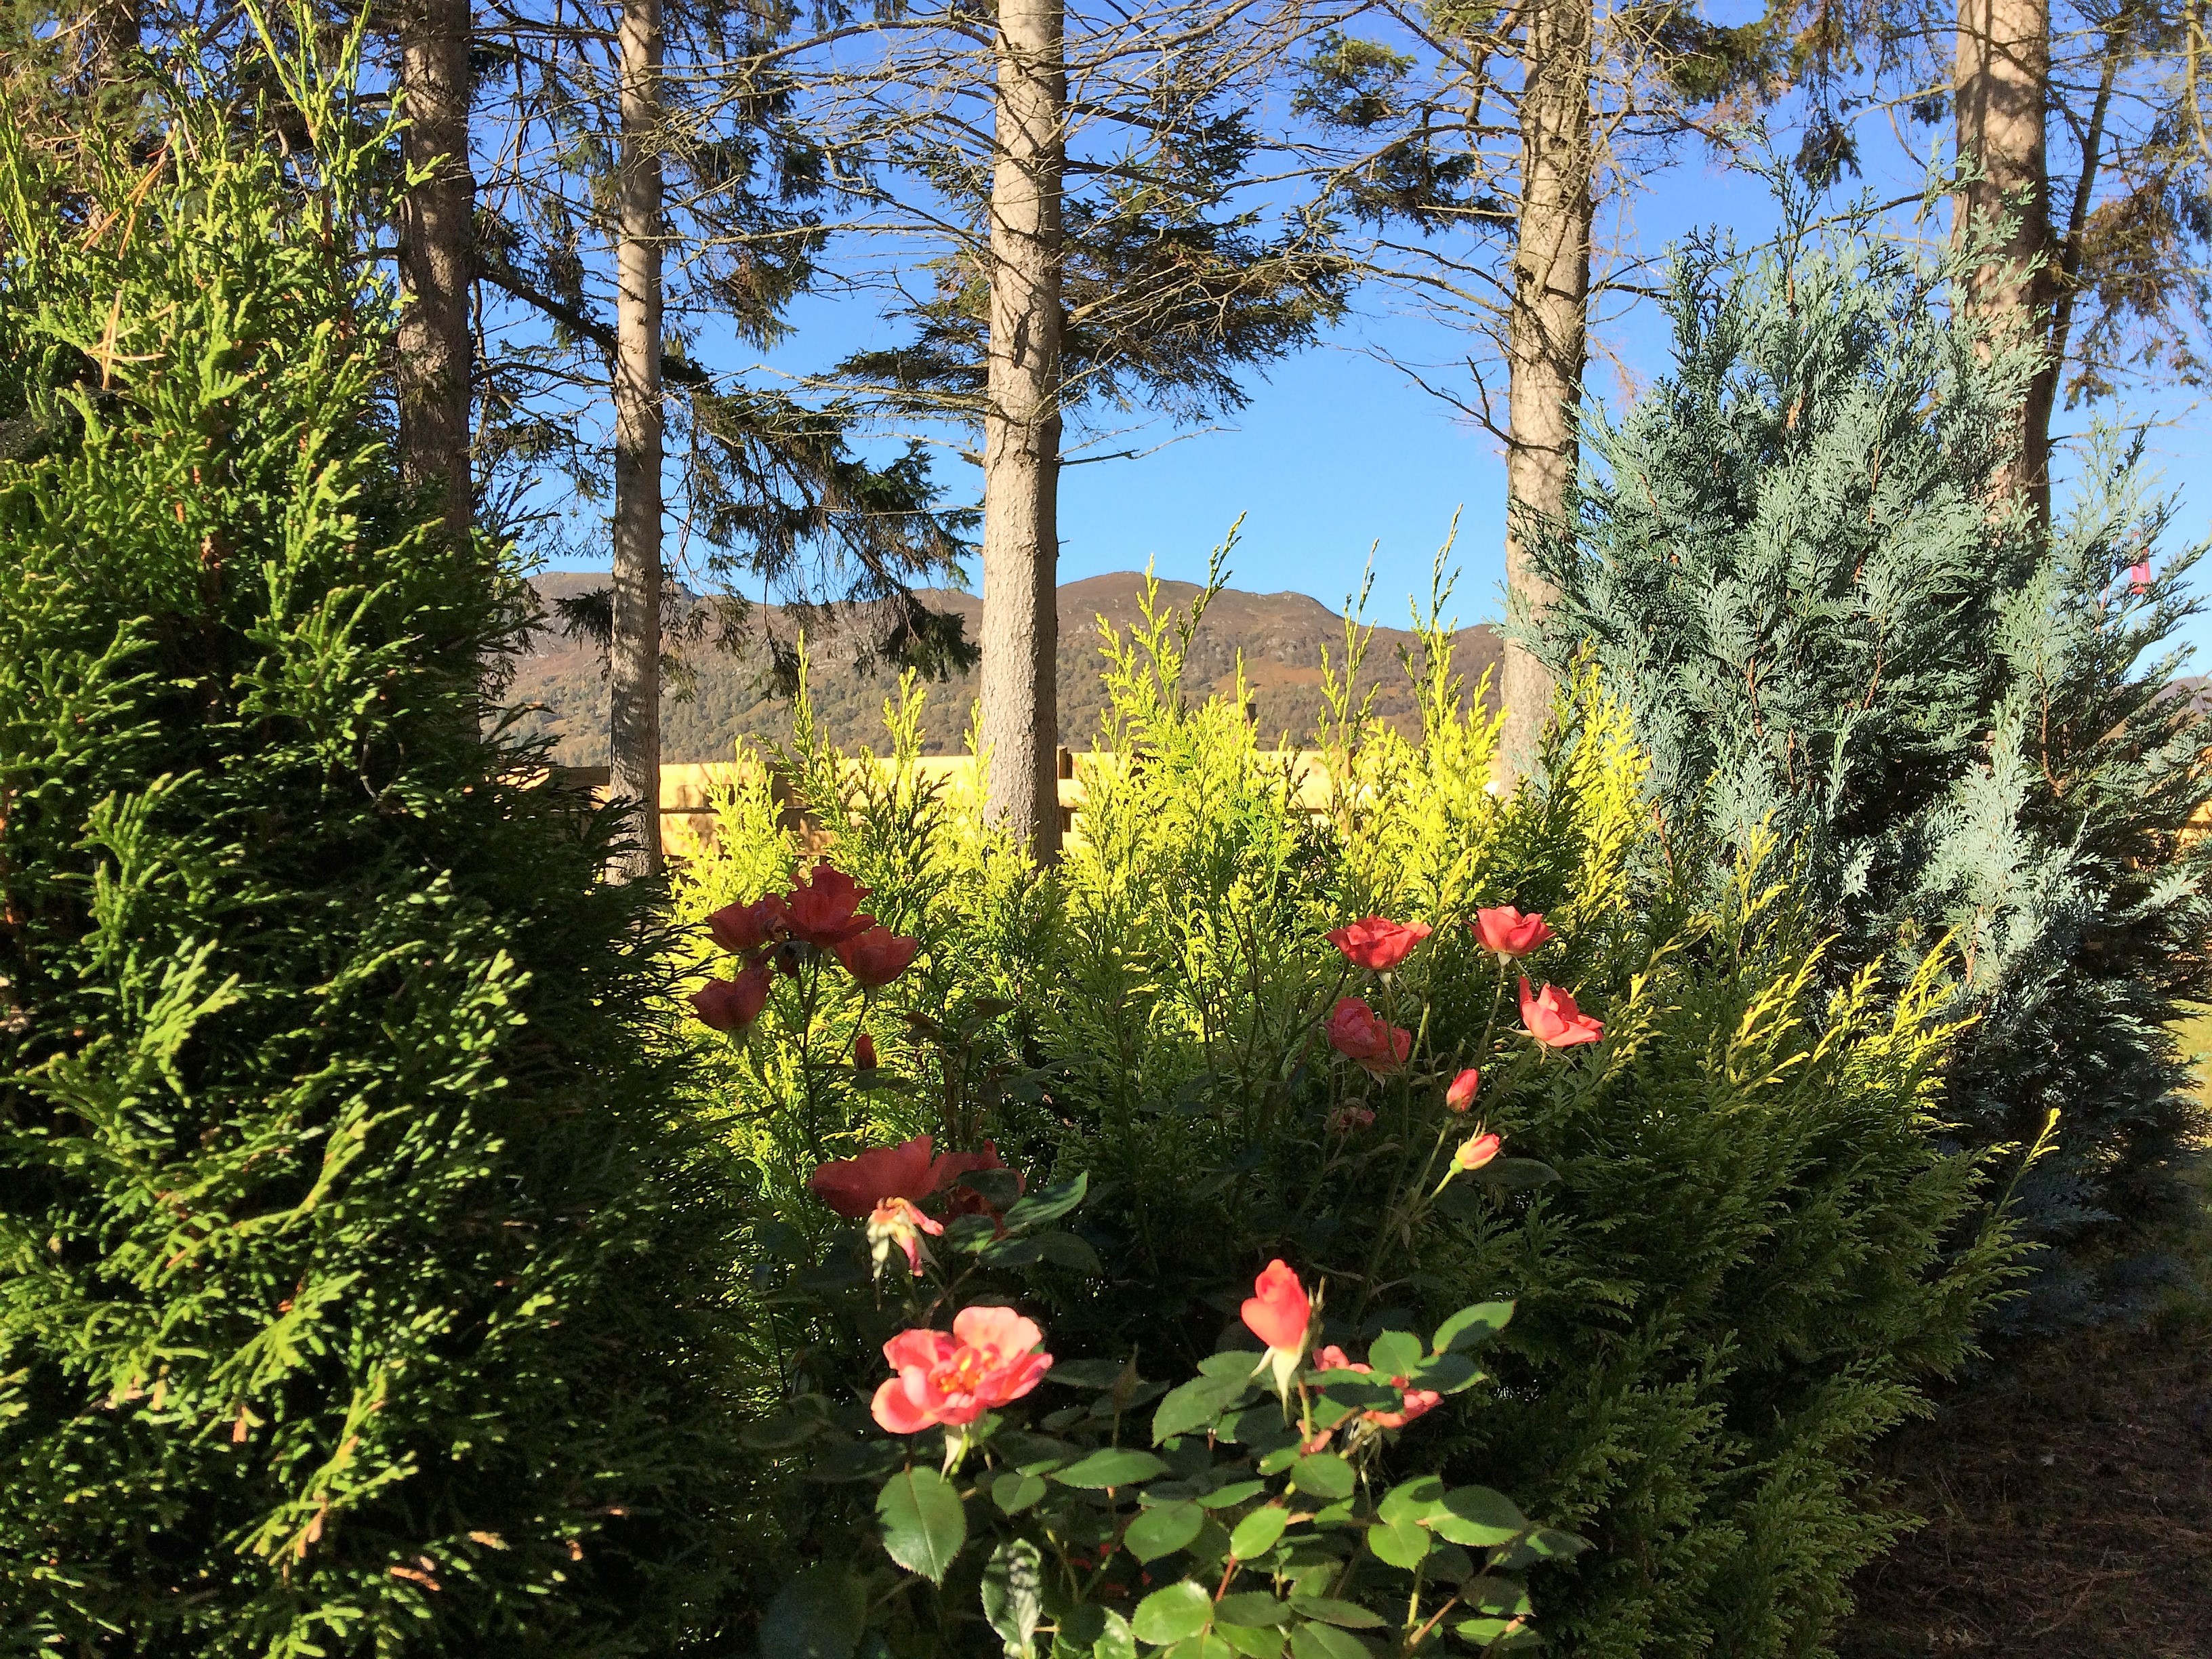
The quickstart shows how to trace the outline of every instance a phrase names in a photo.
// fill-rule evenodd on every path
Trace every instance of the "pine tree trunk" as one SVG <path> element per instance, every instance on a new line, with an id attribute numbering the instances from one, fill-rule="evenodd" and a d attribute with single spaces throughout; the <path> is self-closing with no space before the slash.
<path id="1" fill-rule="evenodd" d="M 662 36 L 660 0 L 625 0 L 620 22 L 622 137 L 616 184 L 618 215 L 617 350 L 612 378 L 615 415 L 612 630 L 610 652 L 611 791 L 639 804 L 629 848 L 616 873 L 622 877 L 649 876 L 659 871 L 659 711 L 663 425 L 661 402 L 662 282 L 659 241 L 663 184 L 658 126 Z"/>
<path id="2" fill-rule="evenodd" d="M 987 813 L 1048 862 L 1058 854 L 1056 659 L 1057 484 L 1060 464 L 1060 196 L 1065 156 L 1066 80 L 1061 0 L 1000 0 L 994 126 L 997 154 L 991 198 L 991 296 L 984 446 L 983 593 L 981 740 L 989 758 Z"/>
<path id="3" fill-rule="evenodd" d="M 2050 62 L 2049 0 L 1959 0 L 1955 73 L 1956 158 L 1980 175 L 1962 185 L 1954 199 L 1954 235 L 1984 228 L 1999 233 L 1983 261 L 1968 275 L 1966 313 L 2003 335 L 2029 339 L 2047 349 L 2054 277 L 2046 152 L 2046 107 Z M 2001 495 L 2027 497 L 2040 525 L 2048 525 L 2050 512 L 2050 427 L 2060 365 L 2047 351 L 2021 413 L 2017 453 L 1994 483 Z"/>
<path id="4" fill-rule="evenodd" d="M 1509 407 L 1506 565 L 1509 595 L 1531 615 L 1540 615 L 1558 597 L 1534 568 L 1529 519 L 1565 514 L 1577 467 L 1577 419 L 1586 351 L 1586 310 L 1590 268 L 1591 192 L 1590 52 L 1593 32 L 1590 0 L 1531 0 L 1523 40 L 1523 88 L 1520 107 L 1522 176 L 1508 328 Z M 1553 691 L 1550 676 L 1528 650 L 1509 640 L 1504 653 L 1500 691 L 1506 713 L 1500 756 L 1504 781 L 1529 774 Z"/>
<path id="5" fill-rule="evenodd" d="M 398 326 L 397 380 L 402 467 L 410 480 L 437 487 L 447 532 L 458 544 L 466 541 L 473 514 L 470 457 L 472 355 L 470 310 L 475 189 L 469 154 L 471 15 L 466 0 L 408 0 L 401 18 L 401 79 L 407 125 L 402 138 L 402 156 L 410 169 L 432 169 L 429 178 L 407 192 L 398 216 L 398 272 L 404 301 Z"/>

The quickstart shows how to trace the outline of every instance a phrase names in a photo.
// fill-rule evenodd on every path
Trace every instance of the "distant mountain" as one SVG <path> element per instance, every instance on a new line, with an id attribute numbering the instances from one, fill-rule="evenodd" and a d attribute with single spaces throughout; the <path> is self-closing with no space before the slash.
<path id="1" fill-rule="evenodd" d="M 1304 594 L 1222 591 L 1215 596 L 1191 642 L 1186 683 L 1193 697 L 1232 693 L 1240 652 L 1259 730 L 1269 744 L 1285 733 L 1294 746 L 1309 741 L 1322 712 L 1322 648 L 1334 663 L 1342 658 L 1343 620 Z M 737 738 L 780 738 L 789 735 L 789 706 L 767 688 L 765 650 L 730 653 L 695 645 L 684 653 L 694 684 L 663 702 L 663 760 L 672 763 L 723 759 Z M 556 761 L 573 766 L 606 763 L 607 693 L 598 650 L 553 630 L 539 634 L 519 663 L 510 700 L 530 709 L 529 726 L 556 738 Z M 1105 704 L 1097 622 L 1102 616 L 1124 634 L 1138 618 L 1142 576 L 1119 572 L 1061 586 L 1058 597 L 1060 742 L 1076 749 L 1093 747 Z M 810 641 L 810 684 L 819 719 L 840 746 L 883 745 L 882 705 L 896 686 L 890 670 L 865 674 L 853 666 L 853 653 L 832 639 Z M 1414 642 L 1408 630 L 1376 628 L 1360 685 L 1376 687 L 1375 711 L 1402 729 L 1413 730 L 1413 699 L 1398 654 Z M 979 686 L 973 672 L 928 688 L 925 728 L 928 752 L 959 752 Z M 1500 659 L 1500 645 L 1492 629 L 1478 626 L 1455 636 L 1455 665 L 1470 688 Z M 543 603 L 605 586 L 605 573 L 544 574 L 534 583 Z M 981 599 L 969 593 L 934 592 L 932 605 L 963 615 L 971 641 L 980 635 Z M 1190 583 L 1162 581 L 1161 600 L 1185 612 L 1200 590 Z M 780 611 L 756 619 L 782 632 Z"/>

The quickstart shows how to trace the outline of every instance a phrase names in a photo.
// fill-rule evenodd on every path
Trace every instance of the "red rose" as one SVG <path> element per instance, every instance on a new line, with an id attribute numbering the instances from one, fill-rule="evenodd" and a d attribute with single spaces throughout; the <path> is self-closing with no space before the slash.
<path id="1" fill-rule="evenodd" d="M 706 919 L 710 935 L 722 949 L 739 955 L 751 952 L 766 945 L 786 924 L 786 908 L 783 897 L 771 893 L 748 903 L 733 903 L 715 911 Z"/>
<path id="2" fill-rule="evenodd" d="M 854 979 L 865 988 L 874 988 L 890 983 L 905 971 L 918 951 L 919 940 L 894 933 L 877 924 L 859 933 L 839 941 L 831 947 Z"/>
<path id="3" fill-rule="evenodd" d="M 1352 964 L 1379 973 L 1389 972 L 1400 964 L 1418 944 L 1430 935 L 1431 929 L 1422 923 L 1400 924 L 1378 916 L 1371 915 L 1328 932 L 1327 937 Z"/>
<path id="4" fill-rule="evenodd" d="M 1504 958 L 1517 958 L 1529 954 L 1554 936 L 1540 913 L 1524 915 L 1510 905 L 1479 909 L 1473 927 L 1484 948 Z"/>
<path id="5" fill-rule="evenodd" d="M 866 1217 L 884 1200 L 895 1196 L 917 1201 L 938 1190 L 931 1136 L 922 1133 L 896 1146 L 872 1148 L 852 1158 L 823 1164 L 810 1176 L 808 1188 L 838 1213 L 854 1220 Z"/>
<path id="6" fill-rule="evenodd" d="M 1302 1352 L 1311 1316 L 1311 1301 L 1294 1270 L 1280 1259 L 1273 1260 L 1255 1281 L 1255 1296 L 1242 1303 L 1242 1322 L 1271 1350 Z"/>
<path id="7" fill-rule="evenodd" d="M 818 948 L 827 949 L 876 925 L 874 916 L 857 912 L 858 902 L 872 890 L 857 884 L 848 876 L 825 863 L 816 866 L 805 880 L 796 884 L 784 901 L 787 927 L 793 936 Z"/>
<path id="8" fill-rule="evenodd" d="M 702 1023 L 715 1030 L 726 1032 L 748 1027 L 757 1020 L 764 1007 L 769 993 L 771 973 L 765 962 L 745 970 L 734 981 L 711 980 L 690 999 Z"/>
<path id="9" fill-rule="evenodd" d="M 1334 1006 L 1328 1026 L 1328 1042 L 1340 1052 L 1370 1073 L 1380 1076 L 1405 1063 L 1410 1050 L 1411 1035 L 1407 1030 L 1392 1026 L 1363 1000 L 1356 998 L 1343 998 Z"/>
<path id="10" fill-rule="evenodd" d="M 870 1034 L 863 1032 L 856 1036 L 854 1046 L 853 1059 L 855 1068 L 863 1071 L 872 1071 L 877 1068 L 878 1062 L 876 1047 Z"/>
<path id="11" fill-rule="evenodd" d="M 1472 1067 L 1462 1071 L 1455 1079 L 1447 1091 L 1446 1104 L 1452 1112 L 1463 1114 L 1469 1110 L 1478 1094 L 1480 1079 L 1479 1072 Z"/>
<path id="12" fill-rule="evenodd" d="M 1520 1006 L 1524 1024 L 1531 1036 L 1540 1044 L 1552 1049 L 1597 1042 L 1602 1036 L 1602 1024 L 1596 1019 L 1581 1013 L 1572 996 L 1560 988 L 1547 984 L 1540 994 L 1533 994 L 1529 981 L 1524 976 L 1520 979 Z"/>
<path id="13" fill-rule="evenodd" d="M 899 1198 L 916 1202 L 933 1195 L 969 1170 L 1004 1167 L 990 1142 L 983 1152 L 933 1155 L 933 1139 L 925 1133 L 896 1146 L 872 1148 L 851 1158 L 826 1163 L 817 1167 L 809 1178 L 808 1188 L 838 1213 L 854 1220 L 866 1218 L 884 1200 Z"/>

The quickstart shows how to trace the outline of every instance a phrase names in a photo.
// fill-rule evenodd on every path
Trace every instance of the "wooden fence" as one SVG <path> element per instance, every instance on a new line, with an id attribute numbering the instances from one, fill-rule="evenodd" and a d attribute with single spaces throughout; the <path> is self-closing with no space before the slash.
<path id="1" fill-rule="evenodd" d="M 660 769 L 660 817 L 664 852 L 672 860 L 688 859 L 712 848 L 714 837 L 714 792 L 758 772 L 734 762 L 666 764 Z M 1078 836 L 1086 795 L 1085 772 L 1111 756 L 1099 751 L 1073 751 L 1063 747 L 1058 751 L 1059 799 L 1063 835 Z M 1273 764 L 1291 762 L 1297 783 L 1297 805 L 1310 813 L 1327 811 L 1328 786 L 1320 754 L 1305 751 L 1263 751 L 1259 758 Z M 924 756 L 916 762 L 920 772 L 954 796 L 974 788 L 975 764 L 972 756 Z M 557 781 L 603 794 L 609 787 L 610 768 L 557 768 Z M 796 803 L 785 803 L 785 827 L 821 835 L 823 827 L 811 822 Z M 848 765 L 857 768 L 868 763 L 852 759 Z"/>

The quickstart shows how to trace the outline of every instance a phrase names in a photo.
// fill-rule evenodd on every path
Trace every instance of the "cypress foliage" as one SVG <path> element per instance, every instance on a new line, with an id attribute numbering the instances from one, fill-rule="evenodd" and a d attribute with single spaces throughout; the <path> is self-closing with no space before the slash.
<path id="1" fill-rule="evenodd" d="M 1676 368 L 1616 426 L 1595 422 L 1575 521 L 1553 527 L 1544 561 L 1564 599 L 1538 631 L 1555 668 L 1589 651 L 1632 708 L 1665 819 L 1741 848 L 1765 824 L 1794 842 L 1810 900 L 1840 936 L 1834 961 L 1845 970 L 1884 960 L 1905 974 L 1932 947 L 1947 951 L 1952 1015 L 1974 1020 L 1948 1072 L 1945 1111 L 1977 1145 L 2032 1140 L 2057 1111 L 2058 1151 L 2031 1171 L 2020 1194 L 2030 1235 L 2052 1249 L 2014 1319 L 2042 1326 L 2125 1307 L 2144 1272 L 2112 1223 L 2156 1213 L 2191 1135 L 2195 1109 L 2170 1022 L 2212 991 L 2203 850 L 2185 850 L 2181 832 L 2212 789 L 2199 757 L 2212 742 L 2212 720 L 2193 712 L 2166 641 L 2197 605 L 2180 586 L 2195 550 L 2151 578 L 2144 567 L 2172 513 L 2148 494 L 2133 453 L 2106 447 L 2090 457 L 2074 508 L 2048 537 L 1989 502 L 2030 366 L 1948 319 L 1953 276 L 1875 241 L 1865 223 L 1815 239 L 1802 202 L 1785 202 L 1788 224 L 1774 251 L 1749 258 L 1702 243 L 1678 258 L 1672 283 Z"/>
<path id="2" fill-rule="evenodd" d="M 482 737 L 487 672 L 520 618 L 514 573 L 425 532 L 433 512 L 398 489 L 373 393 L 392 319 L 346 232 L 386 133 L 361 126 L 306 64 L 273 64 L 314 147 L 240 144 L 238 112 L 173 95 L 161 131 L 36 142 L 29 122 L 0 126 L 0 1650 L 148 1656 L 632 1653 L 664 1649 L 718 1590 L 730 1536 L 711 1516 L 727 1382 L 708 1327 L 730 1229 L 692 1149 L 666 1126 L 673 1074 L 651 1018 L 665 950 L 629 891 L 596 885 L 602 830 L 514 751 Z"/>

